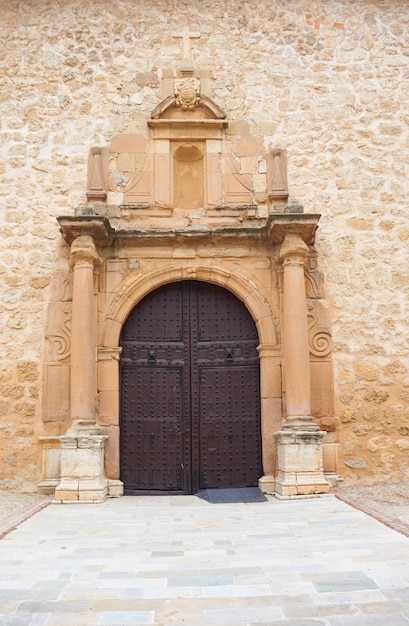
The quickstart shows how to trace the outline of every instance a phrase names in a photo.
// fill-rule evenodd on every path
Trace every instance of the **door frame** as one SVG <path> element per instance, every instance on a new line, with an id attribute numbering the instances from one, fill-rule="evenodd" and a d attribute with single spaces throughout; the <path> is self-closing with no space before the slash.
<path id="1" fill-rule="evenodd" d="M 219 266 L 190 265 L 184 267 L 179 265 L 167 264 L 165 259 L 163 267 L 150 273 L 131 275 L 122 281 L 115 292 L 107 314 L 102 332 L 101 346 L 98 350 L 98 375 L 99 421 L 108 437 L 105 452 L 105 470 L 108 478 L 118 481 L 120 472 L 120 423 L 120 378 L 119 365 L 121 349 L 119 345 L 121 329 L 131 310 L 149 293 L 164 284 L 184 280 L 197 280 L 216 284 L 232 292 L 246 306 L 256 325 L 259 339 L 258 349 L 260 361 L 260 409 L 263 475 L 260 480 L 264 485 L 273 483 L 276 467 L 276 444 L 274 434 L 281 429 L 282 420 L 281 348 L 278 343 L 271 304 L 263 294 L 263 287 L 257 284 L 255 278 L 240 270 L 230 272 Z"/>

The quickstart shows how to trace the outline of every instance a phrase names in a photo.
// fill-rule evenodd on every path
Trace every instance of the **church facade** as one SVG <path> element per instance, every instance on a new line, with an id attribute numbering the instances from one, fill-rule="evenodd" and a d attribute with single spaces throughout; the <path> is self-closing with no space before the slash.
<path id="1" fill-rule="evenodd" d="M 342 479 L 349 485 L 406 480 L 409 442 L 407 318 L 407 121 L 406 102 L 409 9 L 403 1 L 386 8 L 382 2 L 223 2 L 136 2 L 2 3 L 2 142 L 0 150 L 2 321 L 0 487 L 51 493 L 58 502 L 97 501 L 127 493 L 194 493 L 207 488 L 256 486 L 283 499 L 325 493 Z"/>

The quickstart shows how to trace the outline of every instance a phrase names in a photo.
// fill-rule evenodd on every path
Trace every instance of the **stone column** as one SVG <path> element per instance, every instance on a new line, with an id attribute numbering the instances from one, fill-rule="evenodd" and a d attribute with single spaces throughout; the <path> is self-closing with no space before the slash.
<path id="1" fill-rule="evenodd" d="M 282 341 L 284 386 L 286 410 L 286 422 L 284 426 L 304 430 L 318 430 L 317 426 L 313 424 L 311 413 L 311 399 L 308 324 L 304 272 L 304 267 L 309 251 L 307 246 L 299 235 L 287 234 L 281 247 L 280 256 L 283 263 L 284 275 L 283 310 Z"/>
<path id="2" fill-rule="evenodd" d="M 60 437 L 61 443 L 61 481 L 55 491 L 55 501 L 64 503 L 77 502 L 99 502 L 104 500 L 108 493 L 108 482 L 104 473 L 104 448 L 107 437 L 98 426 L 96 422 L 96 334 L 97 317 L 94 294 L 94 266 L 99 259 L 92 237 L 88 235 L 80 235 L 73 240 L 71 247 L 71 259 L 73 266 L 73 300 L 72 304 L 70 393 L 72 425 L 65 435 Z"/>
<path id="3" fill-rule="evenodd" d="M 278 473 L 276 481 L 276 495 L 287 498 L 328 492 L 328 484 L 323 475 L 322 446 L 322 438 L 324 434 L 313 421 L 311 414 L 310 368 L 309 353 L 308 323 L 305 286 L 304 267 L 309 251 L 307 246 L 298 234 L 286 234 L 280 250 L 280 256 L 284 269 L 284 278 L 282 340 L 283 362 L 283 373 L 286 413 L 283 429 L 276 434 L 278 450 Z"/>
<path id="4" fill-rule="evenodd" d="M 94 265 L 99 259 L 92 237 L 88 235 L 81 235 L 74 240 L 71 246 L 71 261 L 73 265 L 73 298 L 71 332 L 71 382 L 70 391 L 72 428 L 92 428 L 96 426 L 95 410 L 96 388 L 96 313 L 94 295 L 94 284 L 93 279 Z"/>

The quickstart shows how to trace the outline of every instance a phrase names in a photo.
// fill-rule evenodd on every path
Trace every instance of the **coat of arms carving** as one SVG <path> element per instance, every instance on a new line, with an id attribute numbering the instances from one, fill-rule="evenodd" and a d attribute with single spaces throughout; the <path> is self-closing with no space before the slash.
<path id="1" fill-rule="evenodd" d="M 194 109 L 198 104 L 200 100 L 200 80 L 193 77 L 187 78 L 179 78 L 174 80 L 174 93 L 176 100 L 176 104 L 184 110 Z"/>

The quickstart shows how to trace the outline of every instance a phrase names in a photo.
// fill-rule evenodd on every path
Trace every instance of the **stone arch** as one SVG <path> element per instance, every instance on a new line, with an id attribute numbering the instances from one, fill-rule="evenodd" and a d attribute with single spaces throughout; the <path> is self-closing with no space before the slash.
<path id="1" fill-rule="evenodd" d="M 129 278 L 124 281 L 114 299 L 108 312 L 103 333 L 103 346 L 110 347 L 118 346 L 120 333 L 123 325 L 132 308 L 138 304 L 147 294 L 164 284 L 184 280 L 197 280 L 213 283 L 226 288 L 245 304 L 256 324 L 259 336 L 260 345 L 274 346 L 278 344 L 275 330 L 273 314 L 270 304 L 257 284 L 250 278 L 242 274 L 230 272 L 222 268 L 197 265 L 185 267 L 179 266 L 170 266 L 155 271 L 147 275 Z"/>

